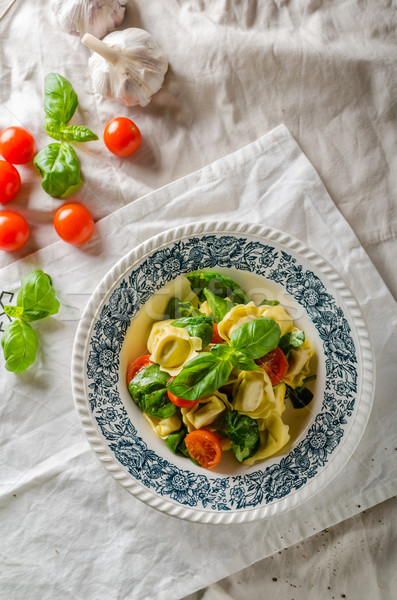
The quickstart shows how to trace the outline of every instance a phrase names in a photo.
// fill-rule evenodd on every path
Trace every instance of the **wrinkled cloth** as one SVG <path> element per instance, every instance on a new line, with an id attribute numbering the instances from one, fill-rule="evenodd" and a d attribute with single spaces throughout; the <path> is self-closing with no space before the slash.
<path id="1" fill-rule="evenodd" d="M 0 127 L 19 124 L 33 132 L 39 150 L 52 141 L 43 130 L 43 80 L 48 72 L 59 72 L 71 81 L 80 99 L 72 124 L 84 124 L 99 135 L 99 141 L 76 145 L 85 183 L 77 195 L 99 222 L 92 242 L 76 249 L 58 241 L 51 219 L 61 202 L 45 194 L 33 165 L 18 166 L 22 179 L 21 192 L 6 208 L 24 214 L 32 228 L 29 241 L 19 252 L 0 254 L 0 303 L 10 304 L 23 274 L 38 267 L 52 275 L 63 305 L 59 316 L 39 323 L 40 351 L 34 367 L 20 376 L 7 373 L 0 364 L 1 489 L 0 599 L 113 598 L 163 600 L 180 598 L 265 558 L 267 568 L 272 554 L 306 539 L 312 549 L 312 568 L 328 569 L 320 532 L 336 523 L 346 532 L 358 532 L 357 521 L 345 520 L 396 494 L 394 382 L 389 376 L 395 362 L 396 307 L 384 283 L 397 296 L 396 139 L 396 11 L 392 3 L 385 1 L 327 0 L 264 2 L 221 0 L 186 0 L 130 1 L 121 28 L 133 26 L 147 30 L 164 50 L 170 65 L 162 89 L 146 108 L 129 108 L 95 94 L 88 70 L 89 52 L 78 39 L 60 30 L 48 1 L 0 0 Z M 138 243 L 169 227 L 210 218 L 247 221 L 276 226 L 308 243 L 338 267 L 360 301 L 371 328 L 377 354 L 378 379 L 374 410 L 361 444 L 347 466 L 324 493 L 280 519 L 236 527 L 215 527 L 181 522 L 148 508 L 122 489 L 103 468 L 89 448 L 73 406 L 69 371 L 74 332 L 87 300 L 106 270 Z M 142 147 L 132 158 L 120 159 L 108 152 L 101 141 L 104 126 L 114 116 L 130 116 L 143 132 Z M 355 559 L 363 590 L 372 590 L 384 553 L 372 551 L 364 562 Z M 288 554 L 300 577 L 301 593 L 290 585 L 291 598 L 298 600 L 318 581 L 307 577 L 302 562 Z M 267 579 L 253 568 L 243 573 L 256 593 L 261 600 Z M 284 127 L 260 137 L 283 122 L 317 171 L 319 178 Z M 395 524 L 389 507 L 385 528 L 395 540 Z M 224 589 L 208 588 L 205 598 L 226 598 Z M 367 259 L 369 254 L 382 278 Z"/>
<path id="2" fill-rule="evenodd" d="M 59 242 L 1 270 L 0 280 L 7 283 L 7 291 L 13 293 L 22 275 L 34 268 L 42 268 L 50 274 L 63 306 L 58 317 L 48 318 L 40 324 L 40 351 L 34 367 L 18 376 L 2 373 L 1 388 L 2 455 L 5 459 L 0 495 L 7 517 L 3 526 L 6 566 L 0 574 L 0 587 L 23 599 L 32 587 L 40 597 L 52 597 L 66 593 L 94 598 L 111 596 L 116 585 L 118 597 L 140 600 L 175 599 L 237 571 L 278 550 L 393 496 L 397 491 L 397 471 L 395 458 L 394 361 L 396 338 L 392 324 L 397 321 L 396 304 L 351 229 L 332 202 L 318 176 L 286 128 L 282 125 L 248 146 L 138 200 L 98 222 L 94 236 L 82 251 Z M 209 215 L 220 220 L 262 223 L 289 232 L 321 253 L 348 281 L 363 310 L 375 348 L 378 381 L 373 411 L 362 441 L 344 469 L 323 492 L 289 512 L 261 522 L 231 526 L 213 526 L 183 522 L 147 507 L 118 486 L 90 452 L 73 407 L 70 377 L 70 358 L 76 326 L 91 292 L 113 264 L 137 244 L 174 225 L 207 220 Z M 57 555 L 48 566 L 48 553 Z M 62 567 L 55 561 L 62 554 Z"/>

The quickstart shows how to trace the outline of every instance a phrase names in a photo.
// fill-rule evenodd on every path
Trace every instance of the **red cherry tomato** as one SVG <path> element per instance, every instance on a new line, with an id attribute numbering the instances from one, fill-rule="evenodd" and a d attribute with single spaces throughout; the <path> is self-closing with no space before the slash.
<path id="1" fill-rule="evenodd" d="M 14 127 L 9 127 L 0 132 L 0 154 L 9 162 L 15 164 L 24 164 L 32 160 L 36 152 L 36 147 L 34 138 L 27 130 L 21 127 L 13 126 Z"/>
<path id="2" fill-rule="evenodd" d="M 13 251 L 20 249 L 27 241 L 29 237 L 29 226 L 26 220 L 22 216 L 17 213 L 9 211 L 2 211 L 0 214 L 0 250 Z"/>
<path id="3" fill-rule="evenodd" d="M 278 346 L 276 348 L 262 357 L 255 360 L 256 364 L 262 368 L 266 371 L 270 379 L 272 386 L 276 385 L 281 382 L 284 378 L 288 370 L 288 361 L 285 355 L 282 350 Z"/>
<path id="4" fill-rule="evenodd" d="M 129 366 L 127 370 L 126 376 L 127 386 L 131 381 L 138 373 L 149 365 L 154 363 L 150 359 L 150 355 L 142 355 L 133 361 Z"/>
<path id="5" fill-rule="evenodd" d="M 17 169 L 10 163 L 4 160 L 0 160 L 0 203 L 6 203 L 10 201 L 15 197 L 19 190 L 21 185 L 21 178 L 19 173 Z"/>
<path id="6" fill-rule="evenodd" d="M 75 245 L 83 244 L 89 240 L 93 233 L 95 225 L 92 217 L 89 211 L 83 206 L 77 203 L 67 203 L 60 207 L 55 214 L 54 219 L 54 227 L 59 236 L 66 242 Z"/>
<path id="7" fill-rule="evenodd" d="M 218 331 L 218 327 L 216 323 L 214 323 L 214 328 L 213 337 L 212 335 L 211 343 L 216 344 L 220 344 L 225 342 L 225 341 L 220 335 Z"/>
<path id="8" fill-rule="evenodd" d="M 124 117 L 117 117 L 112 120 L 106 125 L 103 136 L 106 147 L 115 155 L 123 157 L 129 156 L 138 150 L 141 144 L 142 137 L 140 131 L 133 121 Z"/>
<path id="9" fill-rule="evenodd" d="M 185 438 L 186 447 L 191 458 L 197 462 L 201 466 L 208 469 L 215 467 L 220 462 L 222 455 L 222 445 L 220 440 L 216 434 L 210 431 L 203 429 L 198 429 L 187 434 Z"/>

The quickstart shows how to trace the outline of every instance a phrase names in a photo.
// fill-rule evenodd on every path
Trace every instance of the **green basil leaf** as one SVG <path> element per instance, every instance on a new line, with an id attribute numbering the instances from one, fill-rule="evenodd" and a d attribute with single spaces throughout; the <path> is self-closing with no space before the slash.
<path id="1" fill-rule="evenodd" d="M 44 127 L 48 135 L 54 139 L 60 141 L 62 140 L 61 125 L 59 122 L 51 118 L 47 117 L 44 120 Z"/>
<path id="2" fill-rule="evenodd" d="M 44 109 L 46 116 L 53 120 L 63 124 L 67 124 L 74 114 L 78 105 L 78 100 L 77 95 L 69 81 L 62 76 L 56 73 L 51 73 L 46 76 L 44 90 Z"/>
<path id="3" fill-rule="evenodd" d="M 4 311 L 9 317 L 16 318 L 21 318 L 23 314 L 23 307 L 21 306 L 17 306 L 8 305 L 4 306 Z"/>
<path id="4" fill-rule="evenodd" d="M 220 296 L 216 296 L 209 288 L 204 288 L 203 293 L 208 302 L 211 311 L 214 317 L 214 322 L 219 323 L 231 309 L 235 304 L 228 299 L 222 298 Z"/>
<path id="5" fill-rule="evenodd" d="M 86 142 L 91 141 L 98 140 L 98 136 L 94 133 L 88 128 L 84 126 L 71 125 L 63 127 L 61 132 L 62 134 L 62 139 L 66 141 Z"/>
<path id="6" fill-rule="evenodd" d="M 165 319 L 176 319 L 193 316 L 202 316 L 203 314 L 191 303 L 187 301 L 183 301 L 177 297 L 172 297 L 167 306 L 164 316 Z"/>
<path id="7" fill-rule="evenodd" d="M 6 362 L 6 369 L 12 372 L 20 372 L 26 370 L 35 360 L 38 344 L 38 339 L 36 333 L 29 324 L 19 319 L 10 323 L 6 328 L 1 338 L 1 342 Z"/>
<path id="8" fill-rule="evenodd" d="M 166 384 L 170 377 L 168 373 L 161 371 L 158 364 L 150 364 L 136 375 L 131 381 L 128 387 L 131 396 L 133 400 L 141 409 L 146 414 L 162 419 L 171 416 L 177 412 L 177 408 L 169 399 L 167 393 Z"/>
<path id="9" fill-rule="evenodd" d="M 232 366 L 238 369 L 247 371 L 256 370 L 258 367 L 254 361 L 243 353 L 239 351 L 234 349 L 226 344 L 217 344 L 210 347 L 210 352 L 222 360 L 231 362 Z"/>
<path id="10" fill-rule="evenodd" d="M 210 352 L 203 352 L 191 360 L 185 365 L 180 373 L 168 384 L 168 388 L 172 394 L 187 400 L 195 400 L 209 393 L 213 392 L 226 383 L 229 377 L 232 367 L 230 362 L 219 357 Z"/>
<path id="11" fill-rule="evenodd" d="M 82 184 L 79 161 L 76 154 L 71 146 L 67 142 L 60 143 L 52 143 L 47 146 L 36 155 L 33 162 L 40 172 L 43 178 L 42 185 L 43 189 L 50 195 L 57 198 L 64 198 L 74 193 Z"/>
<path id="12" fill-rule="evenodd" d="M 232 450 L 236 457 L 240 462 L 254 455 L 257 451 L 260 444 L 260 440 L 257 421 L 246 415 L 238 413 L 240 412 L 233 410 L 226 414 L 221 423 L 221 430 L 230 438 Z"/>
<path id="13" fill-rule="evenodd" d="M 202 348 L 208 345 L 212 338 L 214 329 L 213 324 L 213 317 L 203 315 L 198 317 L 187 317 L 176 320 L 172 322 L 172 326 L 186 329 L 191 337 L 198 337 L 202 339 Z"/>
<path id="14" fill-rule="evenodd" d="M 239 350 L 252 359 L 258 359 L 277 347 L 280 339 L 280 326 L 273 320 L 260 317 L 259 318 L 243 324 L 233 331 L 230 338 L 231 345 L 235 350 Z"/>
<path id="15" fill-rule="evenodd" d="M 263 299 L 260 304 L 260 306 L 266 305 L 271 306 L 275 306 L 280 304 L 281 303 L 277 300 L 273 300 Z"/>
<path id="16" fill-rule="evenodd" d="M 293 331 L 282 336 L 279 343 L 279 347 L 287 357 L 291 348 L 298 348 L 304 343 L 305 339 L 305 335 L 304 331 L 298 330 L 300 331 Z"/>
<path id="17" fill-rule="evenodd" d="M 203 290 L 208 287 L 214 295 L 224 298 L 228 298 L 235 304 L 246 304 L 250 302 L 250 300 L 246 293 L 234 280 L 217 273 L 207 273 L 199 271 L 186 275 L 186 276 L 190 283 L 193 292 L 199 297 L 200 301 L 205 301 Z"/>
<path id="18" fill-rule="evenodd" d="M 60 306 L 59 300 L 56 298 L 55 293 L 50 277 L 41 270 L 36 270 L 23 277 L 21 281 L 21 286 L 17 298 L 17 305 L 24 310 L 20 316 L 27 321 L 35 321 L 57 313 Z"/>
<path id="19" fill-rule="evenodd" d="M 300 386 L 294 389 L 290 386 L 286 385 L 286 391 L 287 395 L 290 399 L 294 408 L 299 409 L 306 407 L 313 399 L 314 395 L 309 389 L 303 386 Z"/>

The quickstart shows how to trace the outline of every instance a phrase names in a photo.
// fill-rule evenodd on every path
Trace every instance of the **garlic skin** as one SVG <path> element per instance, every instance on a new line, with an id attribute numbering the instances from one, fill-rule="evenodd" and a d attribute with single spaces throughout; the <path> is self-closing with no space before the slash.
<path id="1" fill-rule="evenodd" d="M 62 29 L 72 35 L 82 36 L 86 33 L 90 33 L 99 38 L 103 37 L 108 33 L 114 31 L 121 23 L 124 17 L 126 6 L 129 0 L 52 0 L 52 8 Z"/>
<path id="2" fill-rule="evenodd" d="M 122 31 L 116 31 L 109 34 L 102 41 L 87 33 L 81 40 L 83 44 L 95 52 L 89 59 L 89 67 L 95 90 L 102 95 L 118 101 L 122 104 L 128 106 L 139 105 L 144 108 L 150 101 L 151 96 L 161 88 L 168 68 L 168 61 L 160 48 L 149 33 L 139 28 L 129 28 Z"/>

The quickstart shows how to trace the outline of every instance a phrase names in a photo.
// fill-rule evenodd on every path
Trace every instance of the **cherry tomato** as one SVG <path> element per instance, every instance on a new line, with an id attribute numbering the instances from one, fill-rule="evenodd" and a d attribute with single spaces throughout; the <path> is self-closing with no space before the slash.
<path id="1" fill-rule="evenodd" d="M 220 344 L 225 342 L 225 341 L 220 335 L 218 331 L 218 327 L 216 323 L 214 323 L 214 328 L 213 337 L 212 335 L 211 343 L 216 344 Z"/>
<path id="2" fill-rule="evenodd" d="M 133 121 L 124 117 L 117 117 L 112 120 L 106 125 L 103 136 L 106 147 L 115 155 L 123 157 L 129 156 L 138 150 L 141 144 L 142 137 L 140 131 Z"/>
<path id="3" fill-rule="evenodd" d="M 22 216 L 17 213 L 9 211 L 2 211 L 0 214 L 0 250 L 13 251 L 20 249 L 27 241 L 29 237 L 29 226 L 26 220 Z"/>
<path id="4" fill-rule="evenodd" d="M 139 372 L 145 368 L 150 364 L 153 364 L 150 358 L 150 354 L 146 355 L 143 355 L 134 360 L 129 366 L 127 370 L 126 376 L 127 386 L 131 381 Z"/>
<path id="5" fill-rule="evenodd" d="M 285 355 L 282 350 L 278 346 L 276 348 L 262 357 L 255 360 L 256 364 L 265 370 L 269 376 L 272 386 L 276 385 L 281 382 L 284 378 L 288 370 L 288 361 Z"/>
<path id="6" fill-rule="evenodd" d="M 21 178 L 19 173 L 17 169 L 10 163 L 4 160 L 0 160 L 0 203 L 6 203 L 10 201 L 15 197 L 19 190 L 21 185 Z"/>
<path id="7" fill-rule="evenodd" d="M 9 127 L 0 132 L 0 154 L 9 162 L 15 164 L 24 164 L 32 160 L 36 152 L 36 147 L 34 138 L 27 130 L 21 127 L 13 126 L 14 127 Z"/>
<path id="8" fill-rule="evenodd" d="M 75 245 L 83 244 L 89 240 L 93 233 L 95 225 L 94 226 L 94 221 L 89 211 L 83 206 L 77 203 L 67 203 L 60 207 L 55 214 L 54 219 L 54 227 L 59 236 L 66 242 Z"/>
<path id="9" fill-rule="evenodd" d="M 167 394 L 170 401 L 180 408 L 185 408 L 192 407 L 198 403 L 200 398 L 197 399 L 192 401 L 181 398 L 173 394 L 168 390 L 167 389 Z M 171 377 L 168 381 L 167 384 L 175 379 L 175 377 Z"/>
<path id="10" fill-rule="evenodd" d="M 216 466 L 220 462 L 222 454 L 222 445 L 218 436 L 213 432 L 203 429 L 198 429 L 187 434 L 185 438 L 186 447 L 191 458 L 204 468 L 210 469 Z"/>

